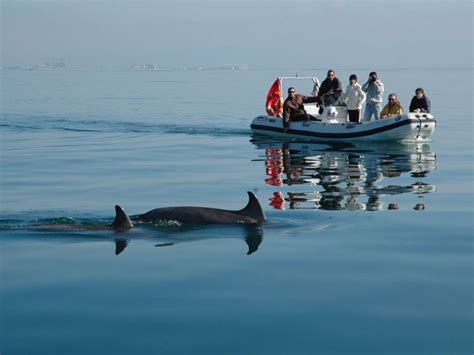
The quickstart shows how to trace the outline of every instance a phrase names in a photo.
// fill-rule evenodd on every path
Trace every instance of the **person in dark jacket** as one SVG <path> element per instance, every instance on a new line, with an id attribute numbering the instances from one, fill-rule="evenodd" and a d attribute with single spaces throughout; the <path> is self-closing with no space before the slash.
<path id="1" fill-rule="evenodd" d="M 417 88 L 415 92 L 415 96 L 412 99 L 409 107 L 409 111 L 412 112 L 421 112 L 430 113 L 431 107 L 431 103 L 428 97 L 425 96 L 424 89 L 422 88 Z"/>
<path id="2" fill-rule="evenodd" d="M 318 97 L 318 102 L 323 104 L 325 106 L 335 105 L 342 93 L 342 83 L 335 75 L 335 71 L 330 69 L 327 73 L 327 77 L 321 84 Z"/>
<path id="3" fill-rule="evenodd" d="M 290 121 L 297 121 L 314 120 L 315 118 L 307 113 L 304 108 L 304 103 L 312 103 L 317 102 L 317 97 L 310 97 L 299 94 L 296 94 L 296 91 L 294 87 L 290 87 L 288 90 L 288 97 L 285 101 L 283 105 L 283 126 L 286 132 L 287 128 L 288 129 Z"/>

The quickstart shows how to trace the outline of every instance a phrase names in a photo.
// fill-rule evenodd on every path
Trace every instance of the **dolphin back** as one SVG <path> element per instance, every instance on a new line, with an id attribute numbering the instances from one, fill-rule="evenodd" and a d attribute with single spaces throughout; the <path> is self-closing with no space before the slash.
<path id="1" fill-rule="evenodd" d="M 236 212 L 237 213 L 243 216 L 249 217 L 249 218 L 253 219 L 259 224 L 265 223 L 266 219 L 262 206 L 261 206 L 259 201 L 257 198 L 252 192 L 248 191 L 249 200 L 247 205 L 241 210 Z"/>
<path id="2" fill-rule="evenodd" d="M 152 210 L 140 215 L 132 216 L 132 220 L 139 223 L 160 223 L 166 221 L 176 221 L 183 224 L 263 224 L 266 220 L 263 210 L 257 198 L 252 192 L 248 192 L 249 200 L 246 206 L 242 209 L 237 211 L 233 211 L 204 207 L 182 206 L 184 207 L 169 207 L 159 208 Z"/>

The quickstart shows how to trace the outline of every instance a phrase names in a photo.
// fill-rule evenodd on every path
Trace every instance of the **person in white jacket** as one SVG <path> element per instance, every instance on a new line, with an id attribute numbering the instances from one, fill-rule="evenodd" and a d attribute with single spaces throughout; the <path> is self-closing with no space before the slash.
<path id="1" fill-rule="evenodd" d="M 349 118 L 349 122 L 353 122 L 357 123 L 360 122 L 360 117 L 362 105 L 366 99 L 366 95 L 362 89 L 361 85 L 357 81 L 357 77 L 355 74 L 351 74 L 349 78 L 349 84 L 347 87 L 345 95 L 345 99 L 347 106 L 348 114 Z"/>

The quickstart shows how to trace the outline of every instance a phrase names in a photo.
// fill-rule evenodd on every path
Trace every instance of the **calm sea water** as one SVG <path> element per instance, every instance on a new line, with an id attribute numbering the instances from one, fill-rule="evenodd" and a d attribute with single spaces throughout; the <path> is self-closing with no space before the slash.
<path id="1" fill-rule="evenodd" d="M 307 71 L 293 69 L 277 71 L 49 72 L 3 71 L 2 76 L 1 145 L 0 280 L 0 353 L 6 354 L 465 354 L 473 353 L 473 221 L 472 70 L 418 69 L 378 69 L 387 93 L 395 91 L 406 109 L 417 86 L 423 86 L 430 98 L 438 125 L 432 141 L 421 144 L 386 143 L 365 145 L 289 142 L 252 137 L 249 127 L 251 119 L 264 111 L 264 99 L 269 86 L 278 75 L 315 75 L 323 79 L 326 69 Z M 33 232 L 27 227 L 47 223 L 111 223 L 115 204 L 121 204 L 129 214 L 142 213 L 156 207 L 193 205 L 240 210 L 247 202 L 246 190 L 257 193 L 269 221 L 261 228 L 211 226 L 188 229 L 173 227 L 137 227 L 122 240 L 128 246 L 117 256 L 115 235 L 102 232 Z M 338 70 L 338 76 L 345 82 L 351 71 Z M 370 68 L 355 71 L 359 78 L 365 78 Z"/>

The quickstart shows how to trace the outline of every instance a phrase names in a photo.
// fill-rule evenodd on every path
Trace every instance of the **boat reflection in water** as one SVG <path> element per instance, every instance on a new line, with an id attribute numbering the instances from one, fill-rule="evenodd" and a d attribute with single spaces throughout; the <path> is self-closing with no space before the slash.
<path id="1" fill-rule="evenodd" d="M 296 191 L 284 193 L 276 190 L 270 198 L 270 205 L 277 209 L 305 209 L 336 210 L 362 210 L 373 211 L 386 209 L 395 210 L 400 208 L 397 200 L 404 194 L 415 194 L 419 197 L 436 191 L 436 186 L 426 182 L 429 173 L 436 169 L 436 157 L 428 143 L 397 143 L 356 145 L 349 143 L 328 144 L 303 142 L 286 142 L 253 138 L 252 143 L 263 150 L 266 176 L 265 183 L 276 187 L 291 186 Z M 426 206 L 418 200 L 412 207 L 417 210 L 422 210 Z"/>

